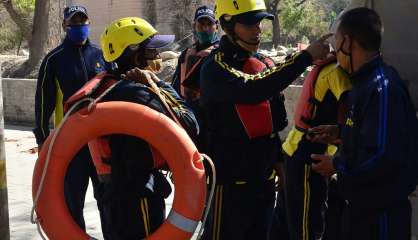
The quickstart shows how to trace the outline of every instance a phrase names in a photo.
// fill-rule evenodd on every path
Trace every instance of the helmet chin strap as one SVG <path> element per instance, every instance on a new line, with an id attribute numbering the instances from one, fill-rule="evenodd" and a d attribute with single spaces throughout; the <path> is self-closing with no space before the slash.
<path id="1" fill-rule="evenodd" d="M 260 42 L 259 42 L 256 44 L 249 43 L 243 40 L 238 38 L 236 41 L 237 44 L 244 49 L 252 53 L 254 53 L 258 51 L 260 44 Z"/>
<path id="2" fill-rule="evenodd" d="M 235 33 L 231 34 L 227 33 L 228 38 L 235 44 L 239 46 L 245 50 L 251 53 L 254 53 L 258 51 L 260 44 L 260 42 L 256 43 L 257 44 L 251 43 L 250 43 L 240 38 Z"/>

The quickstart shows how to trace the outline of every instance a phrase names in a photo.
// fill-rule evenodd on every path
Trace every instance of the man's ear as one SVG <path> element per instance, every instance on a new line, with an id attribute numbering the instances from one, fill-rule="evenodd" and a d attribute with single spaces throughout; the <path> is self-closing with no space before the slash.
<path id="1" fill-rule="evenodd" d="M 348 35 L 344 35 L 344 39 L 345 39 L 343 48 L 347 53 L 351 53 L 353 44 L 353 39 Z"/>
<path id="2" fill-rule="evenodd" d="M 142 51 L 138 51 L 134 53 L 132 57 L 135 65 L 141 69 L 143 69 L 147 66 L 147 62 L 145 58 L 143 57 L 143 53 L 140 52 Z"/>

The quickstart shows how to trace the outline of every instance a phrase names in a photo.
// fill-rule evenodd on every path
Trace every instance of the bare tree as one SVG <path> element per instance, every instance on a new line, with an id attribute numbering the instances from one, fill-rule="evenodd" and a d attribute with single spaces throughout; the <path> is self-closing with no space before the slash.
<path id="1" fill-rule="evenodd" d="M 279 16 L 280 12 L 279 6 L 280 4 L 280 0 L 269 0 L 267 1 L 266 2 L 267 6 L 267 10 L 270 14 L 274 15 L 275 19 L 273 21 L 273 40 L 272 38 L 273 46 L 275 47 L 279 46 L 279 45 L 281 41 L 281 32 Z"/>
<path id="2" fill-rule="evenodd" d="M 172 10 L 174 10 L 173 17 L 174 20 L 172 24 L 173 30 L 177 38 L 178 39 L 182 39 L 193 31 L 193 21 L 194 15 L 196 8 L 202 5 L 202 0 L 172 0 L 168 7 Z"/>
<path id="3" fill-rule="evenodd" d="M 307 0 L 300 0 L 300 1 L 296 3 L 296 7 L 298 7 L 304 4 Z"/>
<path id="4" fill-rule="evenodd" d="M 29 50 L 29 59 L 12 75 L 17 76 L 24 76 L 31 72 L 40 62 L 45 55 L 49 48 L 55 47 L 62 37 L 61 23 L 62 19 L 61 14 L 62 7 L 61 0 L 57 1 L 52 1 L 52 5 L 50 5 L 50 0 L 36 0 L 33 20 L 27 19 L 16 9 L 11 0 L 1 0 L 1 2 L 4 6 L 12 19 L 19 28 L 22 33 L 23 38 L 28 42 Z"/>
<path id="5" fill-rule="evenodd" d="M 147 11 L 146 12 L 146 16 L 151 25 L 156 26 L 157 22 L 157 16 L 158 18 L 157 11 L 157 5 L 155 0 L 149 0 L 145 2 Z"/>
<path id="6" fill-rule="evenodd" d="M 63 11 L 66 5 L 64 0 L 52 0 L 54 1 L 50 1 L 49 20 L 49 33 L 48 37 L 47 50 L 54 48 L 61 42 L 65 34 L 63 27 L 62 29 L 63 15 Z"/>
<path id="7" fill-rule="evenodd" d="M 3 5 L 13 21 L 19 28 L 22 33 L 23 37 L 29 42 L 32 36 L 31 31 L 32 31 L 32 27 L 31 25 L 23 15 L 23 14 L 16 10 L 11 0 L 1 0 L 2 5 Z"/>
<path id="8" fill-rule="evenodd" d="M 47 53 L 47 46 L 49 23 L 49 18 L 50 0 L 37 0 L 35 3 L 35 9 L 33 22 L 32 33 L 32 37 L 29 42 L 29 58 L 24 67 L 28 72 L 38 64 L 43 56 Z"/>

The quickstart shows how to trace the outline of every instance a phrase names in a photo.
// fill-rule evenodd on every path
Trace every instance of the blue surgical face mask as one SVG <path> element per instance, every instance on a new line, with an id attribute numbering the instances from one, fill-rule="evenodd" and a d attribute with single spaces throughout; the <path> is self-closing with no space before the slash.
<path id="1" fill-rule="evenodd" d="M 87 24 L 84 25 L 76 25 L 68 26 L 66 31 L 69 38 L 69 39 L 75 43 L 81 43 L 88 39 L 90 28 L 91 27 Z"/>
<path id="2" fill-rule="evenodd" d="M 195 35 L 198 40 L 200 44 L 207 44 L 215 42 L 217 39 L 217 33 L 215 32 L 210 32 L 204 31 L 206 32 L 195 32 Z"/>

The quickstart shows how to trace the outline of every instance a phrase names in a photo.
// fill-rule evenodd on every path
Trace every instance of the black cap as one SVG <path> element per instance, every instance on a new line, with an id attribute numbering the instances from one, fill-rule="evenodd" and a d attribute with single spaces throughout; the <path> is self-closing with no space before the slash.
<path id="1" fill-rule="evenodd" d="M 202 18 L 206 18 L 210 20 L 211 22 L 216 23 L 216 21 L 213 9 L 210 8 L 204 5 L 205 6 L 198 7 L 195 13 L 194 21 L 197 21 Z"/>
<path id="2" fill-rule="evenodd" d="M 253 12 L 249 12 L 241 14 L 235 16 L 237 22 L 246 25 L 252 25 L 256 24 L 264 19 L 274 20 L 274 15 L 267 13 L 269 12 L 263 11 L 251 11 Z"/>
<path id="3" fill-rule="evenodd" d="M 64 19 L 67 20 L 71 19 L 76 13 L 81 13 L 85 15 L 88 19 L 88 15 L 87 10 L 85 7 L 78 5 L 72 5 L 74 6 L 69 6 L 64 9 Z"/>

